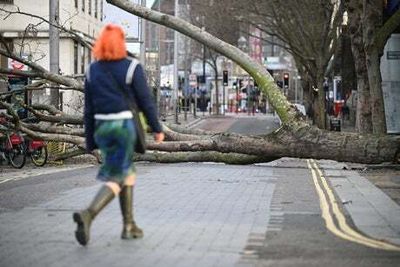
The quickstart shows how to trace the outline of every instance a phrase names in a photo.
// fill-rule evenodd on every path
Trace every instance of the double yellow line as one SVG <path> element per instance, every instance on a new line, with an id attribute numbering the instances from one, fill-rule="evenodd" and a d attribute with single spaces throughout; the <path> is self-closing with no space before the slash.
<path id="1" fill-rule="evenodd" d="M 325 221 L 327 229 L 337 236 L 349 241 L 361 244 L 370 247 L 387 250 L 396 251 L 400 251 L 400 247 L 386 242 L 370 238 L 363 235 L 351 228 L 346 221 L 345 216 L 339 208 L 337 201 L 333 193 L 321 171 L 313 159 L 309 159 L 307 162 L 308 166 L 312 173 L 313 181 L 320 199 L 320 205 L 322 212 L 322 216 Z M 334 218 L 336 218 L 336 224 L 334 219 Z"/>

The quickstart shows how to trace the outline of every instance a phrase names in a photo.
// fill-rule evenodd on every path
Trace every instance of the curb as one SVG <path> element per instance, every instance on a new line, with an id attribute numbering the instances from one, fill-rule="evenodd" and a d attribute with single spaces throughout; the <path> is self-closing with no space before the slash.
<path id="1" fill-rule="evenodd" d="M 396 203 L 378 187 L 377 187 L 366 178 L 361 175 L 355 170 L 343 169 L 343 165 L 348 166 L 345 164 L 337 162 L 335 169 L 327 169 L 325 161 L 318 161 L 321 167 L 344 208 L 348 213 L 357 228 L 367 235 L 378 240 L 386 240 L 393 244 L 400 245 L 400 212 L 400 206 Z"/>
<path id="2" fill-rule="evenodd" d="M 202 118 L 198 118 L 193 121 L 187 124 L 186 127 L 190 129 L 194 127 L 200 123 L 202 123 L 200 122 L 204 119 Z"/>

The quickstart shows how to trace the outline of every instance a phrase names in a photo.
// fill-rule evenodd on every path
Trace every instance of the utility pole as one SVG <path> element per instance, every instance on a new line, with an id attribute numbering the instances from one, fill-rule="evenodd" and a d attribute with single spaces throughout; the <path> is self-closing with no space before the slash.
<path id="1" fill-rule="evenodd" d="M 189 85 L 188 68 L 188 64 L 187 60 L 188 52 L 187 38 L 185 36 L 184 38 L 184 44 L 185 48 L 184 53 L 184 90 L 183 90 L 185 94 L 184 97 L 185 104 L 184 105 L 184 118 L 186 122 L 187 120 L 187 111 L 190 110 L 191 102 L 191 96 L 190 99 L 188 97 L 189 90 Z M 190 100 L 189 104 L 188 101 L 189 100 Z"/>
<path id="2" fill-rule="evenodd" d="M 164 115 L 166 112 L 166 103 L 162 103 L 160 102 L 165 100 L 165 99 L 161 97 L 161 85 L 162 87 L 161 80 L 161 29 L 160 25 L 157 24 L 157 33 L 158 47 L 157 52 L 158 50 L 158 61 L 157 59 L 158 70 L 157 74 L 159 82 L 158 81 L 157 96 L 158 110 L 159 114 L 158 115 L 160 119 L 161 115 L 164 120 Z M 158 12 L 162 11 L 161 10 L 161 0 L 159 0 L 158 3 Z"/>
<path id="3" fill-rule="evenodd" d="M 49 67 L 51 73 L 58 74 L 60 69 L 59 68 L 59 29 L 55 26 L 59 26 L 59 0 L 50 0 L 49 5 L 50 24 L 49 27 L 49 60 L 50 64 Z M 59 103 L 59 89 L 50 89 L 50 104 L 60 110 Z"/>
<path id="4" fill-rule="evenodd" d="M 194 88 L 194 107 L 193 114 L 194 118 L 197 118 L 197 104 L 198 100 L 197 102 L 198 90 L 198 82 Z M 191 56 L 191 39 L 188 39 L 189 45 L 189 56 L 190 54 Z M 192 59 L 192 57 L 190 56 L 190 71 L 191 71 Z"/>
<path id="5" fill-rule="evenodd" d="M 174 103 L 175 117 L 175 121 L 178 125 L 179 124 L 178 115 L 178 85 L 179 87 L 178 80 L 178 33 L 176 30 L 174 33 L 174 66 L 173 70 L 174 80 L 174 93 L 175 99 Z M 179 17 L 179 11 L 178 0 L 175 0 L 175 4 L 174 9 L 175 17 Z"/>
<path id="6" fill-rule="evenodd" d="M 141 24 L 140 31 L 140 62 L 145 69 L 146 59 L 145 42 L 146 36 L 145 19 L 141 18 L 140 20 Z M 141 0 L 141 5 L 144 7 L 146 7 L 146 0 Z"/>
<path id="7" fill-rule="evenodd" d="M 201 82 L 203 83 L 203 87 L 202 89 L 203 93 L 205 90 L 207 93 L 206 84 L 206 47 L 203 43 L 202 47 L 203 51 L 202 50 L 203 54 L 202 64 L 203 80 Z M 202 17 L 202 28 L 205 32 L 205 23 L 204 14 Z M 203 105 L 207 105 L 205 103 L 205 98 L 202 100 L 204 100 Z M 203 107 L 203 117 L 204 115 L 204 108 L 206 107 Z M 211 96 L 211 91 L 210 94 Z"/>

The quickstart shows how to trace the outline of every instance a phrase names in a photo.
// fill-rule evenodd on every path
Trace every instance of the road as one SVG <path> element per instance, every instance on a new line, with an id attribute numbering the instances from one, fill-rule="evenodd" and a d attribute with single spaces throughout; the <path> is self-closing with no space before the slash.
<path id="1" fill-rule="evenodd" d="M 162 164 L 138 163 L 138 183 L 135 196 L 136 221 L 145 229 L 144 239 L 127 242 L 119 239 L 121 220 L 116 200 L 93 223 L 91 244 L 86 248 L 79 247 L 73 237 L 74 225 L 71 218 L 72 212 L 83 207 L 97 191 L 99 185 L 93 180 L 98 166 L 79 165 L 80 169 L 69 169 L 59 172 L 42 173 L 41 169 L 36 169 L 27 174 L 0 184 L 0 266 L 230 266 L 400 266 L 400 252 L 374 248 L 375 242 L 351 236 L 349 230 L 339 223 L 339 213 L 343 215 L 349 227 L 357 230 L 350 215 L 340 199 L 341 191 L 335 191 L 335 199 L 329 199 L 328 189 L 339 180 L 337 173 L 343 172 L 344 176 L 351 176 L 351 172 L 342 170 L 341 165 L 331 162 L 283 158 L 272 163 L 246 166 L 232 166 L 208 163 Z M 243 133 L 247 128 L 249 134 L 256 134 L 267 127 L 273 129 L 276 125 L 273 118 L 244 118 L 213 119 L 199 124 L 198 128 L 224 130 Z M 317 172 L 322 171 L 328 179 L 328 184 L 324 184 L 324 177 Z M 333 225 L 328 225 L 326 218 L 333 218 Z M 338 210 L 334 209 L 335 203 L 340 205 Z"/>

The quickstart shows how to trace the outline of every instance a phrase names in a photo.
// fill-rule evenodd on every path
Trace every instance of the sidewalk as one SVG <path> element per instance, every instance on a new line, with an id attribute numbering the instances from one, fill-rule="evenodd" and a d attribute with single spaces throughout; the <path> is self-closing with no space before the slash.
<path id="1" fill-rule="evenodd" d="M 400 187 L 397 188 L 397 192 L 391 196 L 375 185 L 379 184 L 379 180 L 387 180 L 393 173 L 386 170 L 381 172 L 378 179 L 370 179 L 372 178 L 365 169 L 351 170 L 357 165 L 353 164 L 348 164 L 326 160 L 318 160 L 320 166 L 324 169 L 325 175 L 331 184 L 333 189 L 346 209 L 358 230 L 378 240 L 384 240 L 400 246 L 400 209 L 398 197 L 400 193 Z M 397 171 L 397 182 L 400 183 L 400 171 Z"/>
<path id="2" fill-rule="evenodd" d="M 184 112 L 180 112 L 182 113 L 178 113 L 178 117 L 177 119 L 175 114 L 168 114 L 164 120 L 161 120 L 162 123 L 177 124 L 176 122 L 178 121 L 178 125 L 185 127 L 191 128 L 194 127 L 203 120 L 212 116 L 208 112 L 202 113 L 204 112 L 197 112 L 196 117 L 191 113 L 187 112 L 186 117 Z"/>
<path id="3" fill-rule="evenodd" d="M 400 205 L 400 164 L 385 163 L 376 165 L 372 165 L 358 164 L 349 163 L 346 168 L 349 170 L 354 170 L 358 172 L 358 174 L 364 177 L 375 186 L 386 194 L 395 202 Z M 342 132 L 355 132 L 355 128 L 353 124 L 348 120 L 343 120 L 342 127 Z"/>

